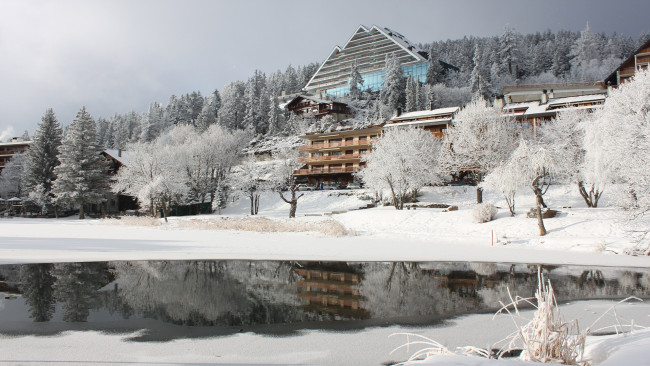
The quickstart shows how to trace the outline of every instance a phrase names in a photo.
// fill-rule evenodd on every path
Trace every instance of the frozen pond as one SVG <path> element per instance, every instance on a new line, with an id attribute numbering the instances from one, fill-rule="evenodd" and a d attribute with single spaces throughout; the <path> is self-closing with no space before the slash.
<path id="1" fill-rule="evenodd" d="M 537 266 L 489 263 L 331 262 L 224 261 L 140 261 L 10 265 L 0 266 L 0 290 L 4 295 L 0 301 L 0 333 L 8 335 L 52 335 L 68 330 L 97 330 L 112 333 L 130 332 L 143 329 L 133 341 L 153 341 L 226 335 L 242 332 L 279 336 L 295 335 L 301 329 L 345 331 L 364 329 L 368 327 L 399 325 L 426 327 L 438 325 L 458 315 L 491 312 L 499 308 L 499 301 L 507 301 L 507 289 L 520 296 L 532 296 L 537 284 Z M 633 295 L 643 298 L 650 298 L 650 270 L 646 269 L 542 266 L 551 280 L 560 301 L 595 299 L 620 299 Z"/>

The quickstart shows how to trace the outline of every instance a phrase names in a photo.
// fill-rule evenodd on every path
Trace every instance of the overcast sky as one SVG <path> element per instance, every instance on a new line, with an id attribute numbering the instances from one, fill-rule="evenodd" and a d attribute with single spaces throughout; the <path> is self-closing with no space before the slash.
<path id="1" fill-rule="evenodd" d="M 197 90 L 206 95 L 234 80 L 246 80 L 256 68 L 268 74 L 278 69 L 323 61 L 335 45 L 344 45 L 360 23 L 367 26 L 375 24 L 396 30 L 415 43 L 461 38 L 466 35 L 485 36 L 500 35 L 507 24 L 523 34 L 552 29 L 582 30 L 588 21 L 592 31 L 610 34 L 615 32 L 636 38 L 643 32 L 650 31 L 647 16 L 650 12 L 650 1 L 596 0 L 573 1 L 569 0 L 428 1 L 340 0 L 300 1 L 278 0 L 243 1 L 157 0 L 54 1 L 0 0 L 0 141 L 27 131 L 32 134 L 46 109 L 52 107 L 62 125 L 68 125 L 83 105 L 96 118 L 130 111 L 145 112 L 152 101 L 166 102 L 171 94 L 179 95 Z"/>

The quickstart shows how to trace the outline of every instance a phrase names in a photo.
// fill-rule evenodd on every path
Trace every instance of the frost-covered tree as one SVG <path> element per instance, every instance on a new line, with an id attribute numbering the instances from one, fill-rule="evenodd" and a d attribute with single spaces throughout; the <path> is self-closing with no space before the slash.
<path id="1" fill-rule="evenodd" d="M 355 62 L 351 70 L 349 84 L 350 96 L 352 100 L 360 100 L 363 94 L 362 92 L 364 81 L 359 71 L 359 67 L 355 59 Z"/>
<path id="2" fill-rule="evenodd" d="M 386 60 L 385 73 L 381 93 L 381 98 L 382 102 L 394 111 L 405 106 L 405 97 L 406 79 L 403 73 L 400 62 L 396 55 L 394 53 L 386 56 Z"/>
<path id="3" fill-rule="evenodd" d="M 592 123 L 585 123 L 585 141 L 584 145 L 586 152 L 585 159 L 587 163 L 606 168 L 601 174 L 607 177 L 614 177 L 616 182 L 627 185 L 630 199 L 626 201 L 625 207 L 641 212 L 647 212 L 650 208 L 650 74 L 649 70 L 639 70 L 631 81 L 625 83 L 617 89 L 613 90 L 601 110 L 595 112 Z"/>
<path id="4" fill-rule="evenodd" d="M 255 215 L 259 213 L 260 198 L 261 194 L 272 189 L 274 185 L 271 179 L 272 171 L 272 167 L 266 162 L 258 162 L 252 154 L 243 163 L 238 166 L 239 170 L 231 176 L 231 181 L 233 188 L 240 191 L 248 197 L 250 201 L 250 211 L 251 215 Z"/>
<path id="5" fill-rule="evenodd" d="M 139 204 L 144 208 L 148 208 L 153 217 L 159 209 L 166 221 L 171 203 L 178 203 L 182 197 L 187 194 L 188 187 L 185 183 L 185 175 L 178 163 L 176 151 L 168 146 L 157 141 L 149 143 L 133 143 L 128 146 L 129 156 L 129 164 L 119 170 L 112 188 L 114 192 L 127 194 L 138 198 Z"/>
<path id="6" fill-rule="evenodd" d="M 85 216 L 84 206 L 91 204 L 100 204 L 105 201 L 105 194 L 108 190 L 107 164 L 103 161 L 100 154 L 101 149 L 96 142 L 95 122 L 85 108 L 83 107 L 67 130 L 61 146 L 59 158 L 61 164 L 53 168 L 57 178 L 54 182 L 52 189 L 57 204 L 79 209 L 79 218 L 84 220 Z"/>
<path id="7" fill-rule="evenodd" d="M 536 215 L 538 220 L 539 236 L 545 236 L 546 230 L 543 221 L 542 209 L 547 207 L 543 199 L 543 196 L 551 184 L 552 180 L 562 175 L 563 166 L 559 166 L 558 162 L 553 153 L 548 147 L 538 143 L 522 140 L 509 159 L 499 166 L 492 170 L 486 178 L 486 185 L 504 192 L 516 191 L 517 188 L 528 187 L 532 190 L 536 198 Z"/>
<path id="8" fill-rule="evenodd" d="M 379 191 L 386 189 L 390 191 L 394 207 L 399 210 L 403 209 L 404 204 L 420 188 L 427 184 L 434 184 L 440 182 L 440 168 L 438 164 L 438 154 L 440 150 L 440 142 L 428 131 L 416 128 L 398 128 L 388 129 L 373 145 L 371 153 L 363 157 L 363 161 L 368 165 L 356 174 L 367 186 Z"/>
<path id="9" fill-rule="evenodd" d="M 0 197 L 5 197 L 6 199 L 16 197 L 20 197 L 24 195 L 25 178 L 24 169 L 26 161 L 26 155 L 24 154 L 15 154 L 5 166 L 0 174 Z"/>
<path id="10" fill-rule="evenodd" d="M 568 182 L 577 185 L 578 190 L 588 207 L 596 207 L 605 187 L 611 179 L 607 174 L 608 170 L 600 161 L 586 160 L 585 155 L 584 143 L 585 135 L 584 130 L 591 122 L 591 116 L 588 112 L 568 110 L 560 113 L 556 119 L 538 129 L 539 143 L 547 146 L 554 155 L 558 165 L 566 174 L 564 175 Z"/>
<path id="11" fill-rule="evenodd" d="M 518 131 L 514 122 L 510 119 L 503 116 L 498 107 L 491 105 L 481 97 L 476 97 L 455 115 L 453 124 L 448 128 L 444 140 L 444 148 L 442 154 L 443 161 L 449 171 L 471 171 L 475 182 L 478 183 L 497 166 L 506 161 L 518 142 Z M 477 189 L 477 203 L 482 203 L 482 190 L 480 184 Z"/>
<path id="12" fill-rule="evenodd" d="M 45 214 L 52 202 L 52 185 L 56 178 L 54 171 L 55 167 L 60 164 L 58 156 L 62 140 L 62 129 L 52 109 L 47 109 L 38 127 L 29 150 L 26 152 L 25 173 L 25 195 L 27 199 L 41 208 L 41 213 Z"/>
<path id="13" fill-rule="evenodd" d="M 280 163 L 276 167 L 273 172 L 273 182 L 282 200 L 290 205 L 289 217 L 294 219 L 296 214 L 298 201 L 304 194 L 302 193 L 298 194 L 298 188 L 293 175 L 295 170 L 300 168 L 298 149 L 288 143 L 283 143 L 278 149 L 277 159 Z M 290 197 L 285 197 L 284 190 L 288 190 Z"/>

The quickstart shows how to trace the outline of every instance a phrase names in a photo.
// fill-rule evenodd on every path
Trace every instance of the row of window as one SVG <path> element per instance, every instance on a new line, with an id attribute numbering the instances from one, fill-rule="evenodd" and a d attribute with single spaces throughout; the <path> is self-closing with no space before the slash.
<path id="1" fill-rule="evenodd" d="M 363 82 L 362 89 L 365 90 L 369 89 L 372 91 L 377 91 L 381 90 L 385 75 L 385 71 L 381 71 L 362 75 Z M 416 64 L 402 67 L 403 72 L 406 77 L 412 76 L 417 81 L 424 83 L 426 80 L 426 75 L 428 67 L 428 62 Z M 327 90 L 326 94 L 331 97 L 342 97 L 350 93 L 349 84 L 344 86 Z"/>

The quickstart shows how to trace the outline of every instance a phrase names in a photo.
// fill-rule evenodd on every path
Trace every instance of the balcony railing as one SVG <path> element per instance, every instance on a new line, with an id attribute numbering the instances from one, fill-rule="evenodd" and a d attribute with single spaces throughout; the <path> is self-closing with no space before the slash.
<path id="1" fill-rule="evenodd" d="M 377 139 L 371 139 L 367 140 L 345 141 L 317 143 L 306 145 L 299 146 L 299 150 L 308 150 L 328 148 L 338 147 L 345 146 L 355 146 L 370 145 L 374 143 Z"/>
<path id="2" fill-rule="evenodd" d="M 343 173 L 351 173 L 359 171 L 362 168 L 357 166 L 358 167 L 336 167 L 304 169 L 294 170 L 294 175 L 301 175 L 320 174 Z"/>
<path id="3" fill-rule="evenodd" d="M 361 154 L 347 154 L 335 155 L 321 156 L 303 157 L 298 160 L 303 163 L 321 161 L 342 160 L 355 159 L 359 159 L 367 153 Z"/>

